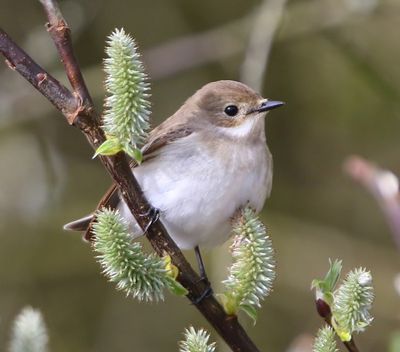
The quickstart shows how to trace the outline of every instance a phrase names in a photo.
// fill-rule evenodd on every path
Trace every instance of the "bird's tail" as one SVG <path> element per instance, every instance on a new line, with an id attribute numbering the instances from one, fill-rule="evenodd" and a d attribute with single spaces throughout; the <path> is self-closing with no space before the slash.
<path id="1" fill-rule="evenodd" d="M 64 225 L 63 228 L 64 230 L 73 231 L 86 231 L 88 228 L 94 217 L 93 214 L 91 214 L 82 218 L 75 220 Z"/>

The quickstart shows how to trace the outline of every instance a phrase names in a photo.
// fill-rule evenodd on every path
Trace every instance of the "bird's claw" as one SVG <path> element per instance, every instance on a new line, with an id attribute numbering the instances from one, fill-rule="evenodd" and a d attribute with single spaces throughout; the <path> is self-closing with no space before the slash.
<path id="1" fill-rule="evenodd" d="M 150 219 L 143 231 L 145 232 L 146 234 L 149 229 L 155 222 L 159 220 L 160 216 L 160 212 L 157 208 L 150 206 L 149 210 L 147 212 L 140 215 L 142 217 L 149 217 Z"/>
<path id="2" fill-rule="evenodd" d="M 207 284 L 206 288 L 205 289 L 200 296 L 193 300 L 192 303 L 195 305 L 197 305 L 201 303 L 205 298 L 209 297 L 213 294 L 213 290 L 210 284 L 207 279 L 206 285 Z M 200 280 L 203 281 L 203 279 Z"/>

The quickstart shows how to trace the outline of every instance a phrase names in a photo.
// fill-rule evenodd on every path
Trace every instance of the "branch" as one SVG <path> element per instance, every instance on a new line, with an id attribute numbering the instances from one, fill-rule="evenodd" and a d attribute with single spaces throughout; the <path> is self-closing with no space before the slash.
<path id="1" fill-rule="evenodd" d="M 79 128 L 85 135 L 92 147 L 96 149 L 105 139 L 104 134 L 99 125 L 99 117 L 96 113 L 73 53 L 69 30 L 64 25 L 61 34 L 54 32 L 53 37 L 75 93 L 70 92 L 49 74 L 42 69 L 24 52 L 11 40 L 5 32 L 0 31 L 0 51 L 7 59 L 10 67 L 15 69 L 30 82 L 55 106 L 63 113 L 69 123 Z M 151 218 L 142 214 L 149 214 L 150 206 L 132 173 L 128 162 L 124 154 L 120 153 L 110 157 L 99 157 L 102 163 L 119 187 L 120 191 L 130 210 L 142 228 L 146 227 Z M 206 288 L 206 286 L 187 261 L 180 250 L 169 236 L 161 222 L 157 221 L 148 230 L 147 237 L 156 252 L 161 256 L 168 253 L 179 270 L 178 280 L 189 292 L 188 297 L 193 303 L 197 301 Z M 214 297 L 210 295 L 195 306 L 217 331 L 233 351 L 259 351 L 239 323 L 236 316 L 228 316 Z M 52 27 L 56 21 L 60 19 L 58 7 L 52 0 L 46 0 L 42 2 L 46 12 L 49 16 L 50 32 L 57 27 Z"/>
<path id="2" fill-rule="evenodd" d="M 40 0 L 48 17 L 49 22 L 46 24 L 47 30 L 50 34 L 56 46 L 65 69 L 66 74 L 75 93 L 82 102 L 85 111 L 90 114 L 90 111 L 93 110 L 93 103 L 85 83 L 78 63 L 75 57 L 72 46 L 72 42 L 70 33 L 70 29 L 62 15 L 57 2 L 52 0 Z"/>
<path id="3" fill-rule="evenodd" d="M 265 72 L 268 65 L 268 61 L 273 41 L 274 41 L 278 27 L 281 21 L 287 0 L 266 0 L 255 10 L 258 12 L 255 16 L 253 29 L 250 34 L 249 44 L 246 52 L 244 61 L 241 68 L 241 80 L 257 91 L 262 91 L 262 85 L 265 79 Z"/>
<path id="4" fill-rule="evenodd" d="M 160 44 L 143 51 L 144 62 L 153 81 L 167 78 L 172 76 L 208 63 L 221 62 L 226 59 L 243 53 L 254 21 L 254 14 L 251 13 L 229 23 L 198 33 L 182 36 Z M 317 1 L 291 3 L 285 7 L 285 15 L 282 20 L 275 41 L 279 43 L 291 40 L 296 40 L 300 37 L 314 33 L 331 29 L 341 25 L 346 22 L 371 13 L 374 7 L 370 6 L 366 12 L 365 6 L 352 6 L 346 3 L 339 5 L 336 0 Z M 1 103 L 2 109 L 6 111 L 0 122 L 0 128 L 8 128 L 17 121 L 22 122 L 35 118 L 44 117 L 47 113 L 46 106 L 38 106 L 35 99 L 28 97 L 26 90 L 18 88 L 13 92 L 9 92 L 10 96 L 3 95 Z M 92 96 L 100 96 L 104 94 L 101 82 L 96 81 L 91 90 Z M 93 75 L 98 69 L 97 65 L 84 70 L 86 77 Z M 379 4 L 381 11 L 393 11 L 393 4 Z M 31 106 L 36 103 L 33 110 L 27 116 L 25 106 Z M 0 85 L 8 80 L 0 74 Z M 269 22 L 265 22 L 265 26 L 269 26 Z M 242 74 L 242 82 L 246 79 Z M 22 99 L 24 104 L 20 105 Z"/>
<path id="5" fill-rule="evenodd" d="M 384 214 L 391 229 L 393 237 L 398 249 L 400 249 L 400 203 L 399 180 L 392 172 L 378 168 L 378 167 L 366 160 L 358 156 L 353 156 L 348 158 L 344 165 L 344 170 L 351 178 L 365 187 L 374 197 L 380 206 Z"/>
<path id="6" fill-rule="evenodd" d="M 7 64 L 12 70 L 16 70 L 20 74 L 28 81 L 54 105 L 59 110 L 66 116 L 68 120 L 78 112 L 79 103 L 71 92 L 57 80 L 50 75 L 27 55 L 22 49 L 18 47 L 8 35 L 0 27 L 0 51 L 6 59 Z"/>

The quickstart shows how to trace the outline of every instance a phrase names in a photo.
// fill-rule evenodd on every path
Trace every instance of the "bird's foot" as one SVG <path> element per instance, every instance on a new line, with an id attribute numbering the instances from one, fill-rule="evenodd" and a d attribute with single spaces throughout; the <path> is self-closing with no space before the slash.
<path id="1" fill-rule="evenodd" d="M 202 294 L 192 302 L 196 305 L 198 304 L 204 299 L 212 295 L 213 291 L 209 280 L 208 279 L 205 269 L 204 263 L 200 252 L 199 246 L 197 246 L 194 248 L 198 265 L 199 268 L 200 278 L 198 282 L 203 282 L 207 286 L 206 287 Z"/>
<path id="2" fill-rule="evenodd" d="M 192 303 L 195 305 L 197 305 L 201 303 L 204 299 L 210 297 L 212 294 L 213 296 L 213 290 L 210 283 L 207 278 L 202 278 L 198 281 L 202 281 L 206 283 L 206 287 L 200 296 L 193 300 Z"/>
<path id="3" fill-rule="evenodd" d="M 149 217 L 150 219 L 143 231 L 145 232 L 146 234 L 149 229 L 155 222 L 159 220 L 160 216 L 160 210 L 154 207 L 150 206 L 149 210 L 147 212 L 140 215 L 142 217 Z"/>

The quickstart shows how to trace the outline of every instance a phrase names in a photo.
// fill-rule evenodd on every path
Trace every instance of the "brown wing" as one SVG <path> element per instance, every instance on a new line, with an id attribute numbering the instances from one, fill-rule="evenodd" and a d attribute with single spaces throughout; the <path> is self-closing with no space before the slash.
<path id="1" fill-rule="evenodd" d="M 95 210 L 92 214 L 71 222 L 64 225 L 63 229 L 71 231 L 85 231 L 83 238 L 88 241 L 92 241 L 92 232 L 91 230 L 95 211 L 104 207 L 115 209 L 119 202 L 119 197 L 116 184 L 112 184 L 111 186 L 104 195 L 99 202 Z"/>
<path id="2" fill-rule="evenodd" d="M 191 134 L 192 130 L 186 126 L 182 125 L 181 127 L 167 130 L 162 124 L 150 134 L 148 143 L 143 148 L 143 163 L 157 156 L 159 150 L 164 146 L 176 140 L 187 136 Z M 105 207 L 115 209 L 119 203 L 120 199 L 118 192 L 118 188 L 116 184 L 112 184 L 111 186 L 100 200 L 95 210 L 92 214 L 64 225 L 64 230 L 81 231 L 85 231 L 83 238 L 88 241 L 91 241 L 93 234 L 92 236 L 91 226 L 94 219 L 94 213 L 99 209 Z M 133 161 L 131 167 L 135 167 L 135 163 Z"/>
<path id="3" fill-rule="evenodd" d="M 158 151 L 164 146 L 174 141 L 187 136 L 194 132 L 188 127 L 184 125 L 180 127 L 165 131 L 160 130 L 161 133 L 155 133 L 151 135 L 147 144 L 143 148 L 143 160 L 145 161 L 150 159 L 156 156 Z"/>

